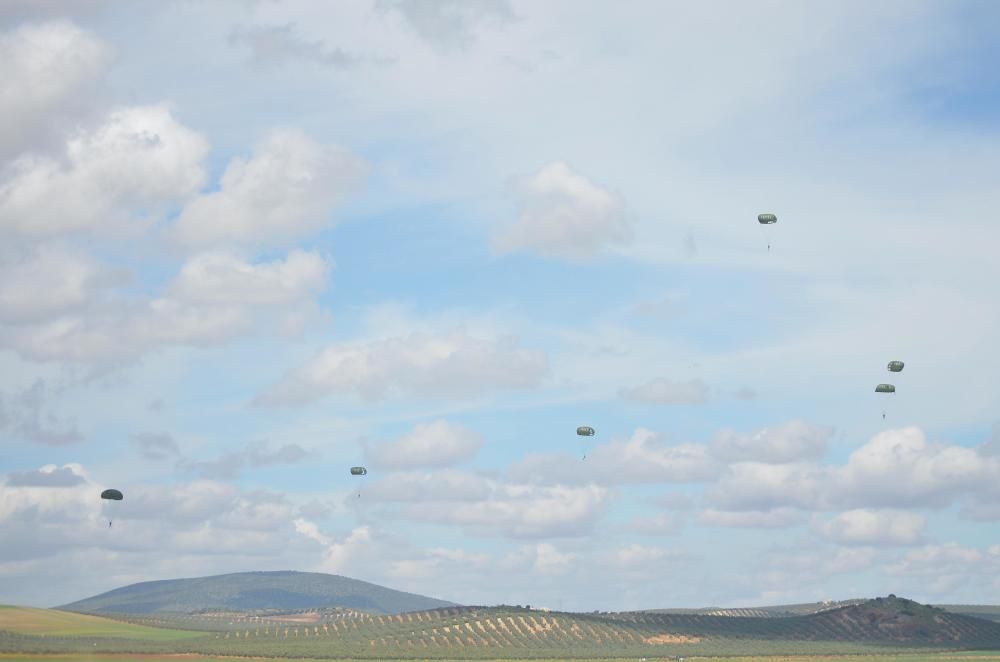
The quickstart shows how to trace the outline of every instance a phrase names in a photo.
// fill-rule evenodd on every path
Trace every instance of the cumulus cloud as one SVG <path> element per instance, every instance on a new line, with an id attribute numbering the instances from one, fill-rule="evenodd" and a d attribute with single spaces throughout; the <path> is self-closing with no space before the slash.
<path id="1" fill-rule="evenodd" d="M 92 480 L 79 465 L 64 465 L 83 480 L 75 480 L 51 466 L 43 468 L 18 485 L 0 484 L 0 538 L 11 542 L 0 547 L 0 569 L 17 560 L 38 560 L 87 552 L 115 553 L 122 563 L 138 562 L 146 579 L 156 579 L 156 565 L 165 559 L 188 554 L 215 555 L 226 552 L 237 555 L 272 556 L 288 548 L 292 508 L 281 495 L 268 492 L 244 492 L 233 486 L 209 481 L 155 485 L 116 484 L 126 495 L 125 501 L 95 503 L 94 494 L 107 486 Z M 108 538 L 106 522 L 108 516 L 114 516 L 116 536 Z M 65 486 L 53 490 L 52 480 L 64 481 Z M 38 474 L 51 474 L 41 479 Z"/>
<path id="2" fill-rule="evenodd" d="M 329 394 L 355 394 L 369 401 L 400 395 L 436 398 L 474 398 L 493 390 L 527 388 L 537 385 L 548 371 L 547 359 L 541 351 L 519 349 L 515 338 L 488 340 L 475 337 L 460 329 L 438 335 L 419 333 L 366 343 L 335 345 L 322 351 L 308 363 L 291 371 L 277 384 L 257 398 L 258 404 L 269 406 L 302 404 Z"/>
<path id="3" fill-rule="evenodd" d="M 372 466 L 393 469 L 399 469 L 423 467 L 443 467 L 467 461 L 476 455 L 483 443 L 482 437 L 474 431 L 459 425 L 451 424 L 444 420 L 439 420 L 429 423 L 417 424 L 411 432 L 392 442 L 382 443 L 366 449 L 366 459 Z"/>
<path id="4" fill-rule="evenodd" d="M 404 508 L 402 514 L 409 518 L 458 526 L 475 535 L 488 536 L 505 536 L 513 538 L 539 538 L 583 535 L 591 530 L 608 497 L 608 490 L 594 485 L 580 487 L 546 486 L 496 485 L 489 499 L 472 502 L 465 501 L 448 503 L 434 502 Z"/>
<path id="5" fill-rule="evenodd" d="M 16 440 L 23 440 L 50 446 L 59 446 L 81 442 L 83 438 L 74 420 L 63 421 L 46 406 L 50 393 L 45 380 L 38 379 L 31 386 L 21 392 L 6 396 L 0 392 L 0 430 L 6 437 Z"/>
<path id="6" fill-rule="evenodd" d="M 990 486 L 1000 480 L 1000 458 L 982 458 L 974 449 L 928 442 L 923 431 L 915 426 L 897 430 L 891 430 L 881 433 L 850 455 L 847 465 L 835 472 L 836 487 L 843 500 L 852 500 L 866 505 L 908 507 L 920 504 L 941 507 L 948 505 L 956 498 Z"/>
<path id="7" fill-rule="evenodd" d="M 546 166 L 520 186 L 522 211 L 516 222 L 498 230 L 493 239 L 494 249 L 501 253 L 528 250 L 555 257 L 573 259 L 591 258 L 605 248 L 630 242 L 632 238 L 634 221 L 631 213 L 620 196 L 595 184 L 585 177 L 575 172 L 566 163 L 556 162 Z"/>
<path id="8" fill-rule="evenodd" d="M 638 386 L 621 390 L 620 394 L 624 399 L 642 403 L 659 404 L 701 404 L 707 401 L 708 395 L 708 386 L 700 379 L 683 382 L 672 382 L 664 378 L 658 378 Z"/>
<path id="9" fill-rule="evenodd" d="M 73 487 L 86 483 L 86 477 L 81 473 L 83 468 L 76 464 L 70 464 L 59 467 L 51 465 L 46 465 L 35 471 L 21 472 L 12 472 L 6 475 L 6 485 L 13 487 L 40 487 L 55 488 Z"/>
<path id="10" fill-rule="evenodd" d="M 609 444 L 598 448 L 588 455 L 588 461 L 599 467 L 598 471 L 609 480 L 614 480 L 613 476 L 618 476 L 618 482 L 699 482 L 708 480 L 718 475 L 719 468 L 709 455 L 705 445 L 693 443 L 668 444 L 662 437 L 648 429 L 640 428 L 629 439 L 616 439 Z"/>
<path id="11" fill-rule="evenodd" d="M 716 435 L 710 445 L 712 453 L 720 459 L 728 462 L 753 461 L 772 463 L 781 463 L 820 458 L 825 454 L 828 441 L 832 433 L 832 429 L 813 426 L 800 421 L 792 421 L 775 428 L 764 428 L 749 436 L 739 434 L 731 430 L 725 430 Z"/>
<path id="12" fill-rule="evenodd" d="M 376 0 L 375 8 L 385 12 L 397 11 L 418 35 L 433 45 L 447 50 L 468 47 L 472 42 L 475 29 L 487 23 L 504 23 L 514 19 L 513 10 L 508 0 Z"/>
<path id="13" fill-rule="evenodd" d="M 599 486 L 529 485 L 498 480 L 492 477 L 454 470 L 439 470 L 432 472 L 396 472 L 364 488 L 366 503 L 401 504 L 396 515 L 411 522 L 418 521 L 457 526 L 475 536 L 503 536 L 511 538 L 533 538 L 580 535 L 591 529 L 609 499 L 608 489 Z"/>
<path id="14" fill-rule="evenodd" d="M 0 34 L 0 77 L 4 82 L 0 92 L 0 115 L 4 120 L 0 125 L 0 159 L 47 143 L 75 124 L 79 114 L 87 110 L 87 95 L 104 73 L 110 60 L 111 50 L 98 38 L 66 21 L 54 21 L 40 24 L 27 24 Z"/>
<path id="15" fill-rule="evenodd" d="M 111 112 L 104 124 L 94 129 L 84 129 L 67 140 L 62 158 L 58 159 L 38 154 L 21 156 L 12 162 L 0 184 L 0 229 L 27 237 L 44 238 L 80 230 L 100 228 L 129 231 L 128 221 L 133 224 L 151 221 L 197 191 L 205 178 L 203 162 L 208 147 L 205 139 L 176 121 L 165 105 L 122 108 Z"/>
<path id="16" fill-rule="evenodd" d="M 923 595 L 936 598 L 970 592 L 974 595 L 979 594 L 986 586 L 988 591 L 1000 588 L 997 578 L 1000 574 L 1000 546 L 993 545 L 985 549 L 966 546 L 953 541 L 941 544 L 930 544 L 914 549 L 901 558 L 886 564 L 882 570 L 897 582 L 903 579 L 913 579 Z"/>
<path id="17" fill-rule="evenodd" d="M 293 524 L 297 533 L 304 537 L 317 543 L 324 548 L 323 560 L 315 567 L 318 571 L 336 574 L 344 573 L 349 564 L 359 558 L 366 555 L 370 556 L 376 545 L 371 527 L 367 526 L 356 527 L 346 536 L 341 539 L 337 539 L 323 533 L 315 523 L 298 517 Z"/>
<path id="18" fill-rule="evenodd" d="M 592 482 L 603 485 L 647 483 L 670 483 L 706 482 L 717 478 L 725 467 L 710 455 L 707 445 L 688 442 L 672 444 L 651 430 L 639 428 L 628 438 L 614 438 L 611 442 L 587 450 L 585 461 L 565 454 L 531 453 L 508 469 L 507 475 L 514 480 L 541 483 L 551 482 L 573 484 Z"/>
<path id="19" fill-rule="evenodd" d="M 88 307 L 78 312 L 59 315 L 50 320 L 0 329 L 0 339 L 27 358 L 43 361 L 50 360 L 87 362 L 126 361 L 163 346 L 176 345 L 207 346 L 223 342 L 237 335 L 277 326 L 280 331 L 297 324 L 312 312 L 311 297 L 325 287 L 330 265 L 324 258 L 312 253 L 293 251 L 286 259 L 254 264 L 227 253 L 214 252 L 194 256 L 184 263 L 175 279 L 167 285 L 163 294 L 150 299 L 116 300 Z"/>
<path id="20" fill-rule="evenodd" d="M 95 301 L 101 291 L 125 283 L 127 276 L 124 272 L 104 267 L 88 256 L 54 245 L 46 245 L 9 260 L 0 260 L 0 322 L 35 322 L 84 309 Z"/>
<path id="21" fill-rule="evenodd" d="M 720 480 L 705 492 L 709 503 L 722 510 L 737 511 L 766 511 L 786 506 L 809 510 L 824 508 L 828 490 L 828 471 L 811 463 L 792 463 L 775 465 L 758 462 L 740 462 L 730 466 Z"/>
<path id="22" fill-rule="evenodd" d="M 366 173 L 366 164 L 345 149 L 336 146 L 319 144 L 298 129 L 275 129 L 257 145 L 250 159 L 233 159 L 222 176 L 219 190 L 199 196 L 184 207 L 173 228 L 175 236 L 182 244 L 194 247 L 217 244 L 263 246 L 285 243 L 329 226 L 334 207 L 359 186 Z"/>
<path id="23" fill-rule="evenodd" d="M 926 517 L 917 513 L 887 510 L 856 509 L 839 514 L 831 520 L 817 524 L 815 528 L 821 535 L 835 542 L 846 545 L 901 546 L 920 544 L 926 524 Z"/>
<path id="24" fill-rule="evenodd" d="M 706 492 L 712 506 L 728 510 L 764 510 L 785 506 L 809 510 L 831 510 L 839 508 L 881 508 L 946 507 L 963 498 L 977 497 L 987 493 L 1000 478 L 1000 459 L 983 456 L 974 449 L 928 442 L 920 428 L 910 427 L 879 433 L 852 453 L 844 465 L 824 465 L 802 461 L 779 464 L 746 461 L 731 464 L 720 480 Z M 809 449 L 807 444 L 799 449 Z"/>
<path id="25" fill-rule="evenodd" d="M 212 252 L 196 255 L 185 262 L 177 276 L 167 289 L 167 295 L 178 300 L 199 304 L 224 304 L 241 303 L 255 305 L 277 305 L 304 299 L 325 289 L 332 263 L 318 254 L 294 249 L 285 258 L 263 263 L 251 264 L 230 253 Z"/>

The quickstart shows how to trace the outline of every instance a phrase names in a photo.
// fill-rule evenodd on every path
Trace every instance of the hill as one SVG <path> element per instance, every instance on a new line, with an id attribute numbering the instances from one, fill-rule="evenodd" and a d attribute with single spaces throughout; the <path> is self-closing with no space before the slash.
<path id="1" fill-rule="evenodd" d="M 390 589 L 377 585 L 336 575 L 287 571 L 239 573 L 206 577 L 145 582 L 127 586 L 65 605 L 59 609 L 79 612 L 144 614 L 161 613 L 190 613 L 209 610 L 224 611 L 316 609 L 338 607 L 388 614 L 455 606 L 454 603 Z"/>
<path id="2" fill-rule="evenodd" d="M 381 659 L 510 659 L 543 658 L 562 659 L 729 655 L 812 655 L 919 652 L 966 649 L 1000 649 L 1000 623 L 953 613 L 892 596 L 803 616 L 767 617 L 635 612 L 603 614 L 576 614 L 511 607 L 452 607 L 390 615 L 334 608 L 293 610 L 277 613 L 272 609 L 240 612 L 120 614 L 112 618 L 137 625 L 201 631 L 202 637 L 165 641 L 130 641 L 73 637 L 45 638 L 0 633 L 0 651 L 57 653 L 87 650 L 91 652 L 172 653 L 275 657 Z"/>

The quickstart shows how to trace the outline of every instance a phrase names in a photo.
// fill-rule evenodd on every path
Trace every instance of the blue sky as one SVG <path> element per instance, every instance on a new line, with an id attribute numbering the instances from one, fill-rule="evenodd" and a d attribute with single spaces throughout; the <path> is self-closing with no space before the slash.
<path id="1" fill-rule="evenodd" d="M 0 602 L 50 606 L 137 581 L 245 570 L 294 569 L 336 573 L 464 603 L 526 603 L 578 610 L 762 604 L 895 593 L 927 602 L 989 602 L 1000 589 L 1000 481 L 998 264 L 998 9 L 991 3 L 744 3 L 417 1 L 156 3 L 14 3 L 0 10 L 0 113 L 0 307 L 0 539 Z M 96 495 L 111 485 L 126 493 L 109 531 Z M 897 383 L 883 423 L 875 383 Z M 754 217 L 767 210 L 780 220 L 762 231 Z M 891 358 L 907 362 L 901 375 L 885 371 Z M 362 481 L 347 472 L 356 463 L 370 468 Z M 575 436 L 578 424 L 597 428 L 593 438 Z"/>

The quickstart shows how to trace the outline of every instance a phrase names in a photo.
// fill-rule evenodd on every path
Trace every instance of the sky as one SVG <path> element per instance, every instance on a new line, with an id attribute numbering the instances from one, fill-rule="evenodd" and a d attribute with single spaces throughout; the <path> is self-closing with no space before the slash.
<path id="1" fill-rule="evenodd" d="M 419 0 L 152 2 L 0 1 L 0 388 L 0 603 L 51 607 L 139 581 L 265 570 L 329 572 L 465 604 L 526 604 L 570 611 L 761 605 L 894 594 L 929 603 L 995 603 L 1000 592 L 1000 253 L 1000 6 L 991 2 L 742 2 Z M 121 503 L 101 502 L 100 491 L 114 487 L 126 495 Z M 767 211 L 780 220 L 762 228 L 755 217 Z M 882 381 L 898 386 L 892 396 L 874 393 Z"/>

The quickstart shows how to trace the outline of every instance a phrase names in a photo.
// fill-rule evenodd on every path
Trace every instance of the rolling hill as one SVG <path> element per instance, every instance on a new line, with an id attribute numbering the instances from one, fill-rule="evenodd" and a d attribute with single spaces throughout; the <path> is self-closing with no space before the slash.
<path id="1" fill-rule="evenodd" d="M 454 603 L 390 589 L 373 584 L 336 575 L 287 571 L 239 573 L 196 578 L 154 581 L 130 585 L 59 607 L 63 610 L 92 613 L 118 613 L 141 614 L 164 613 L 190 613 L 209 610 L 226 611 L 313 609 L 339 607 L 388 614 L 455 606 Z"/>
<path id="2" fill-rule="evenodd" d="M 202 632 L 200 637 L 164 641 L 66 636 L 41 637 L 0 631 L 0 651 L 27 653 L 104 652 L 204 654 L 271 657 L 385 659 L 599 659 L 654 656 L 858 654 L 1000 649 L 1000 623 L 950 612 L 891 596 L 802 616 L 738 616 L 637 612 L 594 614 L 575 614 L 514 607 L 449 607 L 395 614 L 381 614 L 340 608 L 179 613 L 115 614 L 109 618 L 132 625 Z"/>

